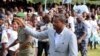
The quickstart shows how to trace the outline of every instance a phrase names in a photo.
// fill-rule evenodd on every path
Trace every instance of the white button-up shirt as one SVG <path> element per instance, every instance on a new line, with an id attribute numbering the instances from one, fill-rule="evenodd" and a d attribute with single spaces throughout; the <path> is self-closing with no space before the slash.
<path id="1" fill-rule="evenodd" d="M 63 39 L 62 35 L 62 31 L 60 34 L 56 33 L 55 34 L 55 47 L 59 46 L 60 43 L 62 43 L 62 39 Z"/>

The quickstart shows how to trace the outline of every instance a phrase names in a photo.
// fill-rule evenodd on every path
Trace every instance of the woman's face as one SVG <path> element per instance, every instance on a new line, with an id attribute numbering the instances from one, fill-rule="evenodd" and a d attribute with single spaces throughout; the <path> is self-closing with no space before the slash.
<path id="1" fill-rule="evenodd" d="M 17 22 L 13 22 L 12 26 L 13 30 L 17 31 L 19 27 L 18 23 Z"/>

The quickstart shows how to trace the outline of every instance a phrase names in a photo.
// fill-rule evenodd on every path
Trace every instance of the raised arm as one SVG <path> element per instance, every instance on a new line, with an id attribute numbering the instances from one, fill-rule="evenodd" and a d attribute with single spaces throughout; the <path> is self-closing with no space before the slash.
<path id="1" fill-rule="evenodd" d="M 40 39 L 46 39 L 48 36 L 48 30 L 47 30 L 40 32 L 33 30 L 31 27 L 27 26 L 27 23 L 26 25 L 24 20 L 20 18 L 17 18 L 14 20 L 18 22 L 20 27 L 23 29 L 24 29 L 25 33 L 26 33 L 33 36 L 34 37 Z"/>
<path id="2" fill-rule="evenodd" d="M 28 26 L 27 25 L 24 29 L 27 34 L 31 35 L 36 38 L 41 39 L 46 39 L 48 36 L 48 30 L 47 30 L 40 32 L 34 30 Z"/>

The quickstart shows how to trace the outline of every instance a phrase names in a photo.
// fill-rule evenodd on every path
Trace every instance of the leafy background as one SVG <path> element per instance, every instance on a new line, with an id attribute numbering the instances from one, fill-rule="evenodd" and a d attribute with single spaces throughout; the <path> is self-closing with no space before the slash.
<path id="1" fill-rule="evenodd" d="M 91 4 L 99 4 L 100 6 L 100 0 L 85 0 L 87 2 Z M 48 3 L 54 3 L 52 2 L 58 3 L 62 1 L 63 0 L 47 0 Z M 33 3 L 42 2 L 43 4 L 45 0 L 28 0 L 26 1 L 31 1 Z M 84 1 L 84 0 L 72 0 L 72 3 L 75 4 L 76 2 L 81 3 Z"/>

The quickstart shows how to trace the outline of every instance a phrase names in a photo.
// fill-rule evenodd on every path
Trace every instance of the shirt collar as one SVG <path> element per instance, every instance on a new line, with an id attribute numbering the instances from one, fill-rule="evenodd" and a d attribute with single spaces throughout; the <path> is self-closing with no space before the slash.
<path id="1" fill-rule="evenodd" d="M 63 33 L 65 30 L 66 26 L 65 25 L 61 33 L 59 34 L 57 32 L 55 33 L 59 35 L 63 35 Z"/>

